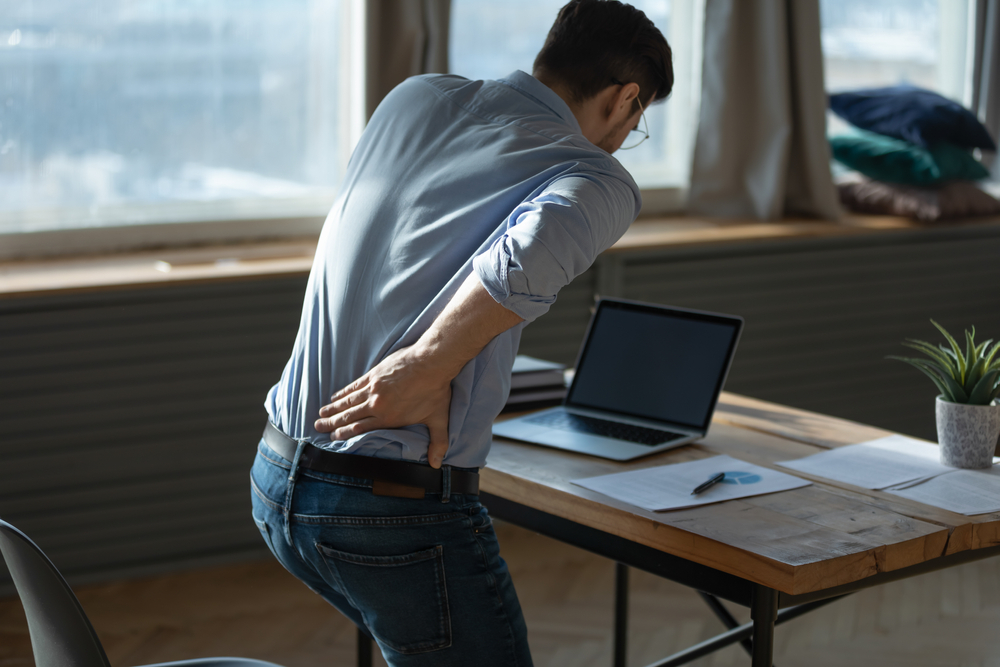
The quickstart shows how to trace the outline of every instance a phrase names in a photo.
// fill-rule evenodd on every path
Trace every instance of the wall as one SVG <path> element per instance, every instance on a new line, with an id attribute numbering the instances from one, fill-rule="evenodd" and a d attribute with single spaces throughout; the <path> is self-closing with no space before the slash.
<path id="1" fill-rule="evenodd" d="M 303 277 L 0 301 L 0 515 L 33 537 L 57 565 L 77 581 L 114 574 L 134 574 L 171 567 L 262 555 L 263 542 L 250 518 L 248 473 L 266 416 L 262 404 L 265 393 L 280 374 L 295 334 L 305 281 Z"/>

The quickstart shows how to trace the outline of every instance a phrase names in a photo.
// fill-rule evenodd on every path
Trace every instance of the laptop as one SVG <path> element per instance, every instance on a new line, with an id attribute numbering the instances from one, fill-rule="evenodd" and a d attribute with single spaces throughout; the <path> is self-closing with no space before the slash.
<path id="1" fill-rule="evenodd" d="M 704 437 L 732 362 L 743 325 L 742 317 L 607 298 L 598 301 L 577 359 L 573 379 L 562 406 L 493 424 L 493 435 L 618 460 L 627 460 L 681 446 Z"/>

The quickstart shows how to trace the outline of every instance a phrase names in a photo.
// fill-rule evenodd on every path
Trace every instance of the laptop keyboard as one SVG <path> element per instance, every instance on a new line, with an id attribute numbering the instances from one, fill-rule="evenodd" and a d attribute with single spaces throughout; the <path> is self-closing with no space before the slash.
<path id="1" fill-rule="evenodd" d="M 576 415 L 561 411 L 554 411 L 526 419 L 525 421 L 558 429 L 603 436 L 649 446 L 655 446 L 671 440 L 687 437 L 683 434 L 676 433 L 584 416 Z"/>

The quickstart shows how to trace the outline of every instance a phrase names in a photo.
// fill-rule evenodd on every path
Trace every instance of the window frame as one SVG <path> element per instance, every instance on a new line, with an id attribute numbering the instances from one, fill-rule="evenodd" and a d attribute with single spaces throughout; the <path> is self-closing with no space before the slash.
<path id="1" fill-rule="evenodd" d="M 686 203 L 691 164 L 699 117 L 702 67 L 703 63 L 703 35 L 705 0 L 674 0 L 673 12 L 667 37 L 674 56 L 674 86 L 671 96 L 662 103 L 671 105 L 671 119 L 666 128 L 671 139 L 668 145 L 680 148 L 669 160 L 670 168 L 678 177 L 679 184 L 649 188 L 640 187 L 643 198 L 641 217 L 682 213 Z M 678 53 L 682 55 L 681 61 L 677 59 Z"/>

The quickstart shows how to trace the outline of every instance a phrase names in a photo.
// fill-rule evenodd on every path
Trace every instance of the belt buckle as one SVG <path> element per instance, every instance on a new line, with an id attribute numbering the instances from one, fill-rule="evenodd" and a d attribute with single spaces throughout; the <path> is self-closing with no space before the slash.
<path id="1" fill-rule="evenodd" d="M 425 498 L 425 490 L 420 487 L 412 486 L 376 479 L 374 479 L 372 485 L 372 491 L 375 496 L 381 496 L 421 499 Z"/>

